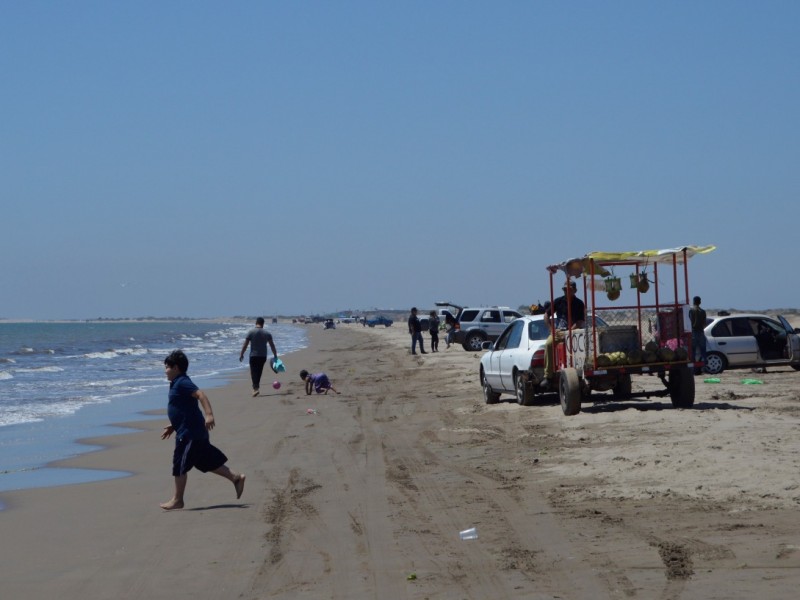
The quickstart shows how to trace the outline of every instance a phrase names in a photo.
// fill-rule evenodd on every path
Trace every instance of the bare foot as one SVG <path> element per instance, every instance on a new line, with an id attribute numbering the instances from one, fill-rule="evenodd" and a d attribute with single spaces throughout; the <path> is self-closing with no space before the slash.
<path id="1" fill-rule="evenodd" d="M 240 474 L 234 483 L 236 491 L 236 496 L 238 500 L 242 495 L 246 478 L 244 474 Z"/>
<path id="2" fill-rule="evenodd" d="M 183 501 L 178 501 L 172 498 L 170 501 L 160 504 L 160 507 L 165 510 L 172 510 L 181 509 L 185 507 Z"/>

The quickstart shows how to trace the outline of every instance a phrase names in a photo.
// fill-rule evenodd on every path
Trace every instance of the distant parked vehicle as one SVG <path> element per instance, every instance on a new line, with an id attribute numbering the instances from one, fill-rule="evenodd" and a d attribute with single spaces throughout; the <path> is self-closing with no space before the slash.
<path id="1" fill-rule="evenodd" d="M 496 340 L 510 322 L 522 316 L 520 313 L 508 307 L 496 307 L 470 308 L 463 308 L 457 318 L 457 330 L 454 337 L 455 343 L 461 344 L 466 351 L 477 351 L 481 349 L 484 342 Z"/>
<path id="2" fill-rule="evenodd" d="M 388 327 L 393 324 L 393 320 L 389 318 L 382 315 L 377 316 L 366 320 L 366 324 L 370 327 L 374 327 L 378 325 L 382 325 Z"/>
<path id="3" fill-rule="evenodd" d="M 704 370 L 710 374 L 717 374 L 726 369 L 737 368 L 765 368 L 771 366 L 790 366 L 796 370 L 800 370 L 800 337 L 795 329 L 780 315 L 774 318 L 761 314 L 746 314 L 722 315 L 710 319 L 704 330 L 707 342 L 707 358 Z"/>
<path id="4" fill-rule="evenodd" d="M 333 320 L 331 319 L 327 319 L 324 323 L 324 329 L 336 329 L 335 324 Z"/>

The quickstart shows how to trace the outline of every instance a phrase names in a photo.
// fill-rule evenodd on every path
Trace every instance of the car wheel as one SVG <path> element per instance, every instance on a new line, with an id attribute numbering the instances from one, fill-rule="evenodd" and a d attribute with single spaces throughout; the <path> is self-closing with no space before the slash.
<path id="1" fill-rule="evenodd" d="M 711 352 L 707 354 L 704 371 L 709 374 L 719 374 L 727 368 L 727 361 L 722 353 L 715 352 Z"/>
<path id="2" fill-rule="evenodd" d="M 518 404 L 525 406 L 529 406 L 533 404 L 533 391 L 526 377 L 522 373 L 516 372 L 514 377 L 516 397 Z"/>
<path id="3" fill-rule="evenodd" d="M 669 390 L 672 403 L 674 408 L 690 408 L 693 406 L 695 397 L 695 384 L 693 371 L 685 366 L 671 368 L 669 372 Z"/>
<path id="4" fill-rule="evenodd" d="M 484 399 L 486 404 L 494 404 L 498 402 L 500 397 L 499 393 L 494 392 L 483 373 L 481 373 L 481 377 Z"/>
<path id="5" fill-rule="evenodd" d="M 559 379 L 559 396 L 563 413 L 568 416 L 571 416 L 579 413 L 581 408 L 581 396 L 580 381 L 576 368 L 565 368 L 560 372 Z"/>
<path id="6" fill-rule="evenodd" d="M 463 346 L 466 351 L 479 351 L 482 349 L 482 345 L 485 338 L 484 334 L 478 333 L 470 333 L 465 339 Z"/>

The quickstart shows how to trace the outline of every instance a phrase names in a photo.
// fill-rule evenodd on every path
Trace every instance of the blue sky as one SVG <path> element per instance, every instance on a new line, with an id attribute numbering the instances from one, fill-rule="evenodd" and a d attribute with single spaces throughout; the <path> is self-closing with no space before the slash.
<path id="1" fill-rule="evenodd" d="M 761 309 L 800 306 L 800 281 L 794 272 L 800 174 L 800 2 L 568 2 L 372 1 L 328 2 L 9 2 L 0 4 L 0 196 L 0 317 L 44 319 L 111 317 L 299 314 L 351 309 L 428 307 L 441 298 L 464 304 L 528 304 L 548 295 L 546 265 L 595 250 L 612 251 L 714 244 L 717 252 L 692 259 L 690 291 L 703 296 L 705 307 Z"/>

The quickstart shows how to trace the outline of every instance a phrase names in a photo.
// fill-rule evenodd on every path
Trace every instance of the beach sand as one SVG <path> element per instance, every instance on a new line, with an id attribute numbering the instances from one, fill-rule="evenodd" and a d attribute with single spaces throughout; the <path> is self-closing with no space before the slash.
<path id="1" fill-rule="evenodd" d="M 510 401 L 484 405 L 478 378 L 479 355 L 454 346 L 435 354 L 411 356 L 404 326 L 383 329 L 341 324 L 335 331 L 309 326 L 310 348 L 283 357 L 287 367 L 279 392 L 263 384 L 264 395 L 252 399 L 246 375 L 209 394 L 218 421 L 211 440 L 229 456 L 231 468 L 248 474 L 242 500 L 236 500 L 233 485 L 216 475 L 190 472 L 184 510 L 165 512 L 157 506 L 172 494 L 170 467 L 173 440 L 159 440 L 163 421 L 142 421 L 131 433 L 91 441 L 108 447 L 67 461 L 66 466 L 131 471 L 130 478 L 1 494 L 7 510 L 0 512 L 0 577 L 3 599 L 319 598 L 544 599 L 707 599 L 796 598 L 800 584 L 800 373 L 784 368 L 756 375 L 748 371 L 726 371 L 717 385 L 698 379 L 695 409 L 675 411 L 666 399 L 614 402 L 600 394 L 575 417 L 564 417 L 555 395 L 527 408 Z M 297 371 L 327 372 L 341 395 L 306 396 Z M 476 527 L 478 539 L 461 540 L 459 530 Z M 744 378 L 758 378 L 764 385 L 742 385 Z M 647 378 L 634 378 L 634 387 L 651 384 Z"/>

